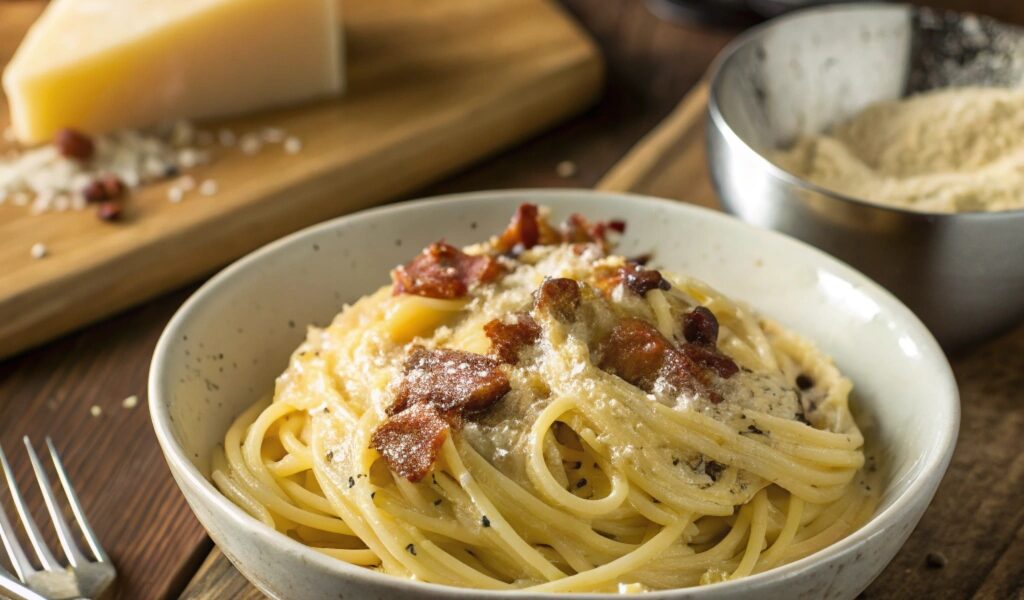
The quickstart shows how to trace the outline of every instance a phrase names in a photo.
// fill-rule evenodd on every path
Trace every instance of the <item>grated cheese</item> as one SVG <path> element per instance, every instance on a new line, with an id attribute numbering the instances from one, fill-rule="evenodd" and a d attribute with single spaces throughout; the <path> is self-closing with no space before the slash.
<path id="1" fill-rule="evenodd" d="M 217 182 L 211 179 L 208 179 L 203 181 L 199 188 L 199 193 L 204 196 L 212 196 L 216 194 L 218 190 Z"/>
<path id="2" fill-rule="evenodd" d="M 63 156 L 52 143 L 30 148 L 18 147 L 9 128 L 3 130 L 0 153 L 0 204 L 26 208 L 34 215 L 52 212 L 81 211 L 89 206 L 82 191 L 101 177 L 115 176 L 129 189 L 175 178 L 174 184 L 167 191 L 168 200 L 179 204 L 188 193 L 196 189 L 204 196 L 215 196 L 220 188 L 214 179 L 206 179 L 199 185 L 196 178 L 183 172 L 211 163 L 220 155 L 236 147 L 245 155 L 255 155 L 267 144 L 281 144 L 286 154 L 298 154 L 302 148 L 302 140 L 280 127 L 267 127 L 239 134 L 231 129 L 201 130 L 184 120 L 171 125 L 149 130 L 124 130 L 91 139 L 95 149 L 92 157 L 85 161 Z"/>

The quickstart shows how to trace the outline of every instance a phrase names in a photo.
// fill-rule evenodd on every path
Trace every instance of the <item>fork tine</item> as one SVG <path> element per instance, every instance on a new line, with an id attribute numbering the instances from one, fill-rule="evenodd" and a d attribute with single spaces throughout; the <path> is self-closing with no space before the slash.
<path id="1" fill-rule="evenodd" d="M 101 562 L 109 562 L 109 558 L 101 546 L 86 517 L 83 509 L 64 467 L 51 439 L 48 435 L 45 440 L 62 487 L 69 502 L 71 509 L 86 542 L 97 560 Z"/>
<path id="2" fill-rule="evenodd" d="M 48 512 L 65 555 L 73 568 L 88 562 L 79 549 L 69 526 L 58 503 L 48 477 L 28 436 L 24 436 L 23 440 Z"/>
<path id="3" fill-rule="evenodd" d="M 6 550 L 16 574 L 22 582 L 26 582 L 26 577 L 35 571 L 16 536 L 16 533 L 2 505 L 0 505 L 0 537 Z M 2 448 L 0 446 L 0 465 L 4 472 L 5 478 L 13 496 L 13 477 Z"/>
<path id="4" fill-rule="evenodd" d="M 32 516 L 17 487 L 13 472 L 10 467 L 5 456 L 0 451 L 0 458 L 11 497 L 26 533 L 41 565 L 44 570 L 57 570 L 61 568 L 59 564 L 46 544 Z"/>

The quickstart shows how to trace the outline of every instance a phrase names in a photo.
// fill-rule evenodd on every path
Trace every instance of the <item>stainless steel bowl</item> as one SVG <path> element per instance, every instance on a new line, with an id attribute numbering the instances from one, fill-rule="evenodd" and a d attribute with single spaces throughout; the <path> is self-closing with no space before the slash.
<path id="1" fill-rule="evenodd" d="M 723 51 L 713 66 L 707 130 L 708 155 L 712 180 L 726 210 L 749 222 L 782 231 L 826 250 L 880 282 L 913 309 L 948 350 L 989 337 L 1024 318 L 1024 210 L 993 213 L 930 214 L 884 207 L 822 189 L 775 166 L 764 154 L 787 146 L 799 135 L 818 133 L 874 103 L 937 87 L 968 85 L 1024 87 L 1024 30 L 973 16 L 895 4 L 843 4 L 796 12 L 748 31 Z"/>

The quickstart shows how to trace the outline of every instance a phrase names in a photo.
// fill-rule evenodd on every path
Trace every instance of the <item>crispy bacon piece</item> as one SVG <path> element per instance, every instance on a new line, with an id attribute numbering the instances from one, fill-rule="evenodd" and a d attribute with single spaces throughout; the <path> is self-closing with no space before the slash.
<path id="1" fill-rule="evenodd" d="M 599 348 L 601 356 L 599 367 L 648 392 L 653 391 L 656 381 L 660 378 L 679 390 L 685 390 L 705 395 L 714 403 L 722 402 L 722 397 L 713 388 L 713 373 L 723 378 L 729 378 L 739 370 L 731 359 L 708 347 L 686 344 L 678 349 L 652 325 L 639 319 L 627 318 L 615 326 Z"/>
<path id="2" fill-rule="evenodd" d="M 517 209 L 505 231 L 499 236 L 496 246 L 501 252 L 520 251 L 531 248 L 539 244 L 552 244 L 561 242 L 560 234 L 552 229 L 545 219 L 541 219 L 537 205 L 523 202 Z"/>
<path id="3" fill-rule="evenodd" d="M 541 332 L 541 328 L 529 314 L 516 314 L 512 323 L 507 323 L 500 319 L 494 319 L 484 325 L 484 332 L 491 341 L 492 345 L 492 353 L 497 356 L 500 361 L 509 364 L 517 364 L 520 351 L 523 347 L 534 344 Z"/>
<path id="4" fill-rule="evenodd" d="M 578 213 L 571 214 L 559 230 L 555 230 L 540 214 L 537 205 L 525 203 L 520 205 L 504 232 L 498 236 L 495 246 L 501 252 L 517 253 L 535 246 L 560 243 L 581 244 L 598 243 L 607 248 L 608 231 L 625 232 L 626 223 L 621 220 L 612 220 L 600 222 L 590 222 Z"/>
<path id="5" fill-rule="evenodd" d="M 436 407 L 428 403 L 415 405 L 389 418 L 376 429 L 372 435 L 370 445 L 380 453 L 387 463 L 391 470 L 413 482 L 419 481 L 431 470 L 441 446 L 449 433 L 450 427 L 449 423 Z"/>
<path id="6" fill-rule="evenodd" d="M 671 289 L 671 284 L 656 270 L 647 268 L 637 263 L 631 261 L 618 268 L 601 267 L 596 274 L 596 286 L 608 296 L 622 282 L 627 289 L 640 296 L 644 296 L 649 291 L 656 288 L 665 291 Z"/>
<path id="7" fill-rule="evenodd" d="M 706 346 L 689 343 L 683 344 L 680 349 L 690 360 L 716 372 L 721 378 L 728 378 L 740 371 L 738 365 L 729 357 L 719 352 L 712 346 Z"/>
<path id="8" fill-rule="evenodd" d="M 719 330 L 719 324 L 714 314 L 707 308 L 703 306 L 698 306 L 684 315 L 683 324 L 683 331 L 685 339 L 690 343 L 714 346 L 717 342 Z"/>
<path id="9" fill-rule="evenodd" d="M 608 231 L 614 231 L 621 234 L 625 231 L 626 225 L 623 220 L 612 220 L 592 223 L 578 213 L 572 213 L 561 228 L 563 242 L 572 243 L 600 243 L 604 245 L 607 241 Z"/>
<path id="10" fill-rule="evenodd" d="M 389 414 L 397 414 L 416 404 L 429 403 L 443 413 L 475 412 L 486 408 L 510 390 L 509 381 L 495 360 L 482 355 L 457 350 L 445 349 L 428 350 L 422 347 L 415 347 L 404 365 L 404 376 L 394 403 L 388 410 Z"/>
<path id="11" fill-rule="evenodd" d="M 665 291 L 671 289 L 671 284 L 663 277 L 659 271 L 652 269 L 647 269 L 638 264 L 632 263 L 628 263 L 620 269 L 620 276 L 622 281 L 628 289 L 638 295 L 643 296 L 649 291 L 656 288 Z"/>
<path id="12" fill-rule="evenodd" d="M 495 281 L 503 272 L 503 268 L 493 257 L 485 255 L 473 256 L 466 254 L 459 249 L 443 242 L 437 242 L 429 246 L 407 264 L 394 269 L 392 273 L 394 295 L 410 294 L 434 298 L 453 299 L 465 296 L 471 285 Z"/>
<path id="13" fill-rule="evenodd" d="M 572 321 L 581 303 L 581 298 L 579 285 L 575 280 L 567 278 L 547 278 L 534 293 L 534 306 L 541 310 L 548 310 L 558 319 L 562 321 Z"/>
<path id="14" fill-rule="evenodd" d="M 616 325 L 601 345 L 601 359 L 599 366 L 603 369 L 650 393 L 666 364 L 676 353 L 669 340 L 663 336 L 651 325 L 639 319 L 626 318 Z"/>
<path id="15" fill-rule="evenodd" d="M 488 357 L 463 351 L 443 349 L 429 350 L 416 346 L 405 363 L 403 378 L 395 401 L 387 412 L 389 416 L 373 433 L 370 446 L 379 452 L 393 471 L 413 482 L 417 481 L 430 471 L 442 443 L 451 429 L 460 427 L 464 415 L 486 409 L 510 390 L 508 379 L 499 368 L 499 363 Z"/>

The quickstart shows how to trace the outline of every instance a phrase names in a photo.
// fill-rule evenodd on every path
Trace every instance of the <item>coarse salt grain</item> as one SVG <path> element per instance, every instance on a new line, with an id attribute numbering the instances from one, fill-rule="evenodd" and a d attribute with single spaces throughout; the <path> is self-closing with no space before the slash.
<path id="1" fill-rule="evenodd" d="M 32 214 L 40 214 L 51 209 L 54 197 L 52 192 L 45 193 L 42 193 L 36 196 L 32 203 L 31 210 Z"/>
<path id="2" fill-rule="evenodd" d="M 200 184 L 199 189 L 199 194 L 206 196 L 212 196 L 216 194 L 218 190 L 218 186 L 215 180 L 210 179 L 206 179 Z"/>
<path id="3" fill-rule="evenodd" d="M 44 244 L 40 243 L 36 243 L 31 246 L 30 252 L 33 259 L 41 259 L 47 256 L 48 252 L 47 248 Z"/>
<path id="4" fill-rule="evenodd" d="M 112 175 L 116 176 L 129 188 L 178 176 L 182 168 L 188 168 L 209 162 L 211 152 L 188 145 L 202 137 L 214 140 L 213 133 L 196 131 L 187 123 L 182 122 L 168 128 L 149 130 L 124 130 L 93 138 L 95 153 L 92 159 L 85 163 L 68 159 L 60 155 L 53 143 L 33 148 L 23 149 L 11 148 L 9 157 L 0 158 L 0 196 L 14 206 L 27 207 L 32 214 L 87 208 L 81 191 L 95 180 Z"/>
<path id="5" fill-rule="evenodd" d="M 174 124 L 172 131 L 171 138 L 173 144 L 179 146 L 184 146 L 189 144 L 193 141 L 195 131 L 193 126 L 188 121 L 179 121 Z"/>
<path id="6" fill-rule="evenodd" d="M 286 138 L 286 133 L 283 129 L 275 127 L 267 127 L 262 132 L 261 136 L 263 141 L 271 144 L 280 143 Z"/>
<path id="7" fill-rule="evenodd" d="M 122 403 L 123 408 L 127 409 L 131 409 L 137 406 L 139 399 L 137 395 L 131 395 L 124 399 Z"/>
<path id="8" fill-rule="evenodd" d="M 175 203 L 180 203 L 184 196 L 184 190 L 177 186 L 171 186 L 168 190 L 167 194 L 170 202 Z"/>
<path id="9" fill-rule="evenodd" d="M 559 177 L 566 178 L 570 178 L 577 174 L 578 170 L 577 164 L 572 161 L 566 160 L 559 163 L 556 167 L 556 173 Z"/>
<path id="10" fill-rule="evenodd" d="M 298 138 L 294 136 L 290 136 L 285 140 L 284 145 L 284 149 L 286 153 L 291 154 L 298 154 L 302 149 L 302 141 Z"/>
<path id="11" fill-rule="evenodd" d="M 253 155 L 259 152 L 262 146 L 260 139 L 254 134 L 249 133 L 242 136 L 239 142 L 242 152 L 248 155 Z"/>
<path id="12" fill-rule="evenodd" d="M 187 148 L 178 152 L 178 164 L 185 169 L 190 169 L 196 166 L 200 161 L 199 154 L 193 149 Z"/>
<path id="13" fill-rule="evenodd" d="M 166 163 L 155 156 L 150 156 L 144 161 L 143 170 L 146 175 L 150 177 L 155 178 L 162 176 L 166 170 Z"/>
<path id="14" fill-rule="evenodd" d="M 196 181 L 194 177 L 190 175 L 186 175 L 176 180 L 176 186 L 180 188 L 183 192 L 187 192 L 193 190 L 196 186 Z"/>
<path id="15" fill-rule="evenodd" d="M 139 186 L 141 182 L 140 177 L 138 172 L 133 171 L 129 171 L 122 174 L 122 180 L 125 185 L 130 188 L 135 188 Z"/>
<path id="16" fill-rule="evenodd" d="M 102 415 L 102 408 L 98 405 L 93 405 L 90 409 L 90 414 L 94 417 L 98 417 Z"/>
<path id="17" fill-rule="evenodd" d="M 218 140 L 221 146 L 228 147 L 234 146 L 237 141 L 236 133 L 229 129 L 224 128 L 219 130 L 218 135 Z"/>

